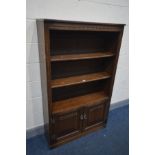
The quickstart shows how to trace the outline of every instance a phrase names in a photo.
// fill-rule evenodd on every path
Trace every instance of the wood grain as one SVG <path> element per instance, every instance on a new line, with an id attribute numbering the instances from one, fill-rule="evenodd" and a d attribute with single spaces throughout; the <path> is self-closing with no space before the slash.
<path id="1" fill-rule="evenodd" d="M 80 107 L 85 106 L 89 106 L 94 104 L 94 105 L 101 102 L 102 102 L 109 98 L 108 97 L 105 93 L 106 92 L 101 91 L 93 93 L 92 93 L 85 95 L 80 96 L 71 98 L 64 100 L 53 102 L 53 113 L 58 113 L 66 111 L 74 110 Z"/>
<path id="2" fill-rule="evenodd" d="M 41 75 L 43 99 L 43 110 L 44 116 L 45 132 L 48 138 L 49 147 L 54 147 L 84 135 L 106 125 L 114 82 L 117 65 L 121 43 L 124 28 L 124 24 L 96 23 L 86 22 L 64 21 L 45 19 L 37 19 L 38 31 L 38 37 L 40 48 L 39 47 L 41 66 Z"/>
<path id="3" fill-rule="evenodd" d="M 52 79 L 51 86 L 53 88 L 58 88 L 60 87 L 73 85 L 78 84 L 89 82 L 94 81 L 105 79 L 109 78 L 112 76 L 109 73 L 105 72 L 99 72 L 97 73 L 87 74 L 75 76 L 73 76 L 65 78 L 61 78 L 53 80 Z"/>
<path id="4" fill-rule="evenodd" d="M 52 56 L 51 60 L 52 62 L 59 61 L 69 61 L 73 60 L 71 61 L 76 60 L 91 59 L 100 58 L 104 58 L 114 56 L 114 53 L 110 52 L 95 52 L 93 53 L 76 54 L 65 54 Z"/>

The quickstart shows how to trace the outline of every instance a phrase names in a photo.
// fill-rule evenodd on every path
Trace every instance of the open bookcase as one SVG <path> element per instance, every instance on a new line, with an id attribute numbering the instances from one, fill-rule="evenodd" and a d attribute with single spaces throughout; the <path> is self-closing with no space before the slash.
<path id="1" fill-rule="evenodd" d="M 45 131 L 50 146 L 54 147 L 74 139 L 105 126 L 107 122 L 109 107 L 111 98 L 119 52 L 124 26 L 123 24 L 105 24 L 77 22 L 72 22 L 52 20 L 37 20 L 40 57 L 41 77 L 43 101 L 43 110 L 45 127 Z"/>

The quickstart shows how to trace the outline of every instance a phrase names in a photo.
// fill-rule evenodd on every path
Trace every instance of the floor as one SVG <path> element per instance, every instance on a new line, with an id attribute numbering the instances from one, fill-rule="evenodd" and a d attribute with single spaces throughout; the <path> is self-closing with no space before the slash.
<path id="1" fill-rule="evenodd" d="M 45 138 L 43 135 L 41 135 L 28 139 L 26 143 L 27 143 L 26 149 L 27 151 L 26 155 L 128 155 L 129 153 L 129 106 L 127 105 L 110 111 L 109 116 L 109 118 L 106 129 L 102 129 L 76 140 L 61 146 L 53 149 L 49 149 Z"/>

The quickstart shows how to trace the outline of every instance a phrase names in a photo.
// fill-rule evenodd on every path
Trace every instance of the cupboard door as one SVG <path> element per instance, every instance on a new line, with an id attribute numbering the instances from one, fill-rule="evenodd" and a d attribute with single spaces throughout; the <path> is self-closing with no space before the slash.
<path id="1" fill-rule="evenodd" d="M 68 113 L 55 114 L 53 117 L 54 121 L 53 125 L 53 129 L 52 138 L 54 142 L 56 142 L 75 135 L 81 132 L 81 123 L 80 116 L 81 110 L 75 110 L 77 111 L 66 112 Z"/>
<path id="2" fill-rule="evenodd" d="M 85 107 L 84 114 L 83 113 L 84 119 L 84 130 L 87 130 L 92 128 L 95 127 L 99 126 L 104 125 L 105 121 L 105 116 L 107 104 L 105 101 L 104 103 L 102 103 L 95 105 L 87 107 Z"/>

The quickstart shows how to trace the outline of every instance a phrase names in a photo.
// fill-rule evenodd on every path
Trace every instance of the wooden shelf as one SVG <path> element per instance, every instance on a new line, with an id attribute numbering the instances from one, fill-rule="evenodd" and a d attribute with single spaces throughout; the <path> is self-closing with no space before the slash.
<path id="1" fill-rule="evenodd" d="M 70 54 L 56 55 L 51 57 L 51 61 L 53 62 L 60 61 L 66 61 L 79 60 L 88 59 L 101 58 L 114 56 L 114 53 L 110 52 L 95 52 L 93 53 L 76 54 Z"/>
<path id="2" fill-rule="evenodd" d="M 83 83 L 94 81 L 105 79 L 109 78 L 112 76 L 109 73 L 105 72 L 97 72 L 99 73 L 94 73 L 81 75 L 68 77 L 64 78 L 60 78 L 58 79 L 52 80 L 51 85 L 52 88 L 58 88 L 60 87 L 73 85 Z"/>
<path id="3" fill-rule="evenodd" d="M 106 92 L 100 91 L 98 92 L 92 93 L 85 95 L 75 97 L 59 101 L 53 102 L 53 107 L 52 109 L 53 113 L 57 113 L 67 111 L 74 110 L 81 107 L 86 106 L 91 106 L 97 104 L 106 100 L 109 98 L 105 93 Z"/>

